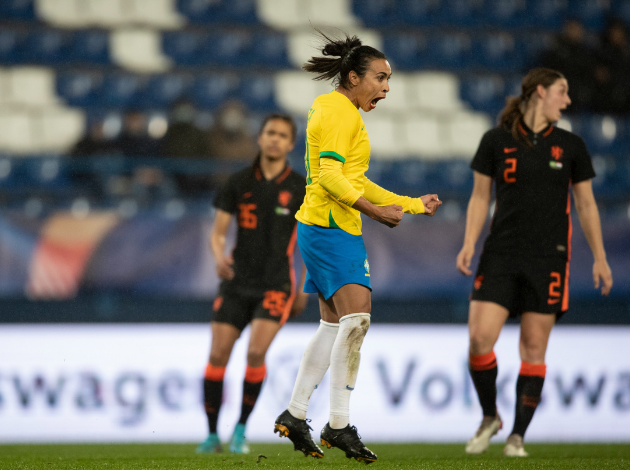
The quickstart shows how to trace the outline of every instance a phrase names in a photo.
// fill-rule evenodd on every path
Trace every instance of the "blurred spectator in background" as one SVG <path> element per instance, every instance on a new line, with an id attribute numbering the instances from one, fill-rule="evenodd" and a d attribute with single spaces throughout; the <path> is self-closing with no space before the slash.
<path id="1" fill-rule="evenodd" d="M 168 130 L 160 142 L 160 152 L 162 156 L 173 158 L 209 158 L 207 134 L 194 124 L 198 113 L 193 104 L 187 101 L 178 101 L 170 111 Z M 212 174 L 194 173 L 176 173 L 174 177 L 179 191 L 185 196 L 198 196 L 202 193 L 211 191 L 214 187 Z"/>
<path id="2" fill-rule="evenodd" d="M 208 147 L 205 133 L 194 124 L 197 112 L 195 108 L 190 102 L 184 101 L 179 101 L 173 107 L 170 113 L 168 130 L 160 142 L 160 152 L 162 156 L 169 157 L 204 157 L 208 156 Z"/>
<path id="3" fill-rule="evenodd" d="M 622 19 L 613 18 L 609 22 L 602 35 L 600 47 L 598 51 L 598 64 L 595 70 L 595 83 L 594 98 L 591 109 L 595 112 L 621 114 L 630 112 L 630 48 L 628 42 L 628 27 Z"/>
<path id="4" fill-rule="evenodd" d="M 111 137 L 106 135 L 105 128 L 105 122 L 99 118 L 89 126 L 85 135 L 74 147 L 69 154 L 74 157 L 78 156 L 109 155 L 119 153 L 120 151 L 115 144 Z"/>
<path id="5" fill-rule="evenodd" d="M 123 118 L 123 128 L 119 137 L 116 141 L 116 145 L 121 151 L 124 156 L 135 157 L 154 157 L 158 155 L 158 141 L 149 136 L 147 129 L 147 118 L 145 114 L 137 110 L 127 110 Z"/>
<path id="6" fill-rule="evenodd" d="M 257 153 L 257 146 L 254 137 L 249 131 L 249 120 L 248 111 L 245 105 L 241 101 L 233 100 L 226 103 L 219 111 L 216 116 L 215 124 L 208 132 L 208 148 L 210 155 L 214 158 L 236 160 L 251 161 L 252 156 Z"/>
<path id="7" fill-rule="evenodd" d="M 556 39 L 551 49 L 544 51 L 540 59 L 540 66 L 560 71 L 571 85 L 570 93 L 572 102 L 568 112 L 580 112 L 588 109 L 593 99 L 593 91 L 595 87 L 594 71 L 596 66 L 596 57 L 595 50 L 587 44 L 584 25 L 576 19 L 568 19 L 564 25 L 562 31 Z"/>

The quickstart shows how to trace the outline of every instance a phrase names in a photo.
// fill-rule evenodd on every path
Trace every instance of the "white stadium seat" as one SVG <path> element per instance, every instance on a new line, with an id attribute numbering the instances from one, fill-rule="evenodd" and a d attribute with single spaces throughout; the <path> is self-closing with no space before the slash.
<path id="1" fill-rule="evenodd" d="M 321 52 L 322 42 L 315 31 L 313 29 L 307 28 L 289 33 L 288 40 L 288 52 L 289 60 L 295 67 L 300 67 L 313 56 L 320 56 Z M 382 46 L 383 42 L 381 34 L 373 30 L 365 30 L 357 28 L 347 28 L 346 32 L 351 36 L 356 35 L 361 38 L 362 42 L 377 49 L 382 50 Z M 333 29 L 332 30 L 324 29 L 325 34 L 329 33 L 333 37 L 340 37 L 340 31 Z"/>
<path id="2" fill-rule="evenodd" d="M 273 28 L 284 30 L 302 26 L 308 25 L 308 5 L 307 0 L 257 0 L 257 15 L 262 22 Z"/>
<path id="3" fill-rule="evenodd" d="M 462 109 L 463 105 L 460 99 L 460 87 L 459 80 L 454 74 L 443 72 L 424 72 L 414 74 L 409 81 L 410 99 L 410 107 L 438 111 L 454 111 Z"/>
<path id="4" fill-rule="evenodd" d="M 161 42 L 161 36 L 159 32 L 151 29 L 146 29 L 126 28 L 114 31 L 110 36 L 110 40 L 111 54 L 114 61 L 119 65 L 133 71 L 140 72 L 161 72 L 169 69 L 172 63 L 171 59 L 165 56 L 162 51 Z"/>
<path id="5" fill-rule="evenodd" d="M 451 116 L 448 120 L 447 125 L 447 129 L 446 142 L 450 151 L 453 156 L 458 156 L 463 158 L 470 159 L 474 156 L 480 141 L 484 133 L 492 127 L 492 123 L 489 117 L 485 113 L 462 112 Z"/>
<path id="6" fill-rule="evenodd" d="M 308 14 L 308 18 L 313 25 L 324 25 L 334 27 L 344 28 L 352 26 L 356 26 L 358 22 L 352 12 L 352 0 L 307 0 L 308 5 L 307 10 Z"/>
<path id="7" fill-rule="evenodd" d="M 25 110 L 16 110 L 4 109 L 0 111 L 0 152 L 8 152 L 18 155 L 23 155 L 39 151 L 39 147 L 34 130 L 33 121 L 29 112 Z"/>
<path id="8" fill-rule="evenodd" d="M 106 28 L 124 25 L 128 22 L 130 0 L 83 0 L 87 9 L 88 20 L 92 25 L 101 26 Z"/>
<path id="9" fill-rule="evenodd" d="M 320 95 L 332 91 L 333 87 L 329 82 L 312 81 L 310 74 L 304 72 L 294 71 L 286 71 L 276 74 L 275 81 L 275 94 L 278 104 L 284 109 L 298 115 L 306 116 L 315 98 Z"/>
<path id="10" fill-rule="evenodd" d="M 442 158 L 447 155 L 448 149 L 444 144 L 444 128 L 441 117 L 434 115 L 425 113 L 408 115 L 403 121 L 403 129 L 407 146 L 406 151 L 407 155 L 427 159 Z"/>
<path id="11" fill-rule="evenodd" d="M 405 151 L 404 136 L 399 122 L 397 118 L 386 114 L 366 113 L 361 112 L 364 121 L 368 132 L 371 148 L 371 158 L 380 160 L 391 159 L 399 159 L 405 156 Z"/>
<path id="12" fill-rule="evenodd" d="M 48 152 L 61 153 L 69 151 L 80 139 L 83 135 L 86 124 L 85 113 L 81 110 L 73 108 L 61 107 L 47 109 L 38 114 L 35 119 L 36 125 L 39 135 L 38 141 L 42 152 Z"/>
<path id="13" fill-rule="evenodd" d="M 45 67 L 15 67 L 8 70 L 7 93 L 5 102 L 20 105 L 26 105 L 36 107 L 41 107 L 59 103 L 55 89 L 56 78 L 53 70 Z"/>
<path id="14" fill-rule="evenodd" d="M 130 13 L 129 20 L 131 22 L 164 29 L 178 29 L 185 25 L 186 22 L 185 17 L 177 12 L 176 0 L 128 0 Z"/>
<path id="15" fill-rule="evenodd" d="M 60 27 L 73 28 L 78 28 L 90 26 L 90 22 L 88 6 L 84 0 L 35 0 L 35 9 L 38 17 L 49 24 Z"/>

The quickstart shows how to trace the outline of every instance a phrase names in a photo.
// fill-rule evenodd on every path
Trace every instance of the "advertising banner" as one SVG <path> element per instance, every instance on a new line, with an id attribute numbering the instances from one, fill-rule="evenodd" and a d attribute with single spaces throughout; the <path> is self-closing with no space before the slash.
<path id="1" fill-rule="evenodd" d="M 0 334 L 0 442 L 196 442 L 204 439 L 208 430 L 202 404 L 202 379 L 210 344 L 210 332 L 207 324 L 162 325 L 27 325 L 1 326 Z M 373 324 L 363 344 L 360 371 L 351 402 L 351 420 L 366 442 L 393 442 L 426 441 L 463 442 L 471 437 L 481 420 L 481 410 L 467 371 L 467 330 L 465 325 L 391 325 Z M 558 326 L 552 333 L 547 356 L 547 374 L 541 402 L 527 434 L 527 441 L 630 441 L 630 355 L 626 354 L 630 327 Z M 277 442 L 273 429 L 274 419 L 287 407 L 303 350 L 317 327 L 316 323 L 284 326 L 266 356 L 268 373 L 262 393 L 247 426 L 247 437 L 252 441 Z M 518 354 L 519 327 L 507 325 L 495 349 L 498 360 L 498 408 L 505 424 L 497 439 L 505 439 L 511 430 L 514 415 L 515 383 L 520 365 Z M 221 439 L 228 440 L 239 415 L 248 335 L 247 329 L 236 345 L 227 370 L 219 428 Z M 329 394 L 328 374 L 313 394 L 309 413 L 316 436 L 328 420 Z"/>

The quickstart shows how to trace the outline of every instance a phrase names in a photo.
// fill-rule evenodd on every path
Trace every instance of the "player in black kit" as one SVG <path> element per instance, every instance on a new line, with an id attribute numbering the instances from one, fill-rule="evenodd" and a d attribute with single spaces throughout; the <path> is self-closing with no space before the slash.
<path id="1" fill-rule="evenodd" d="M 265 355 L 275 336 L 289 316 L 299 315 L 305 307 L 308 294 L 302 293 L 305 269 L 297 291 L 293 267 L 293 253 L 296 242 L 296 214 L 305 196 L 305 178 L 293 171 L 287 163 L 287 155 L 294 147 L 296 132 L 295 122 L 289 115 L 271 114 L 264 119 L 258 137 L 260 152 L 253 165 L 231 176 L 215 200 L 216 215 L 211 234 L 211 245 L 218 275 L 222 280 L 219 294 L 214 303 L 214 314 L 211 322 L 212 340 L 210 355 L 204 378 L 204 401 L 209 427 L 209 436 L 197 449 L 198 453 L 221 452 L 222 448 L 217 432 L 217 422 L 222 400 L 225 369 L 235 342 L 247 324 L 251 322 L 251 334 L 248 348 L 241 415 L 232 436 L 230 451 L 236 453 L 248 453 L 249 449 L 245 437 L 245 425 L 259 395 L 266 374 Z M 231 256 L 225 253 L 226 236 L 234 214 L 238 224 L 236 245 Z"/>
<path id="2" fill-rule="evenodd" d="M 571 256 L 571 220 L 569 191 L 571 187 L 581 225 L 594 256 L 593 275 L 595 289 L 601 287 L 602 294 L 607 296 L 612 286 L 612 276 L 603 246 L 599 214 L 592 191 L 591 179 L 595 176 L 585 144 L 578 136 L 553 126 L 561 118 L 561 113 L 570 103 L 567 80 L 557 71 L 539 68 L 530 71 L 523 79 L 520 96 L 511 98 L 501 114 L 499 126 L 484 135 L 471 165 L 474 172 L 474 186 L 468 207 L 464 244 L 457 258 L 457 268 L 465 275 L 473 274 L 469 269 L 476 243 L 487 217 L 493 181 L 496 187 L 496 206 L 490 234 L 486 240 L 474 283 L 469 312 L 470 356 L 469 368 L 483 411 L 483 420 L 475 436 L 467 443 L 466 453 L 477 454 L 488 449 L 490 439 L 503 425 L 496 408 L 496 387 L 497 365 L 493 347 L 508 316 L 521 316 L 520 356 L 522 361 L 516 388 L 516 413 L 514 425 L 504 449 L 504 455 L 525 457 L 523 437 L 540 399 L 546 370 L 545 354 L 550 333 L 554 324 L 568 309 L 569 264 Z"/>

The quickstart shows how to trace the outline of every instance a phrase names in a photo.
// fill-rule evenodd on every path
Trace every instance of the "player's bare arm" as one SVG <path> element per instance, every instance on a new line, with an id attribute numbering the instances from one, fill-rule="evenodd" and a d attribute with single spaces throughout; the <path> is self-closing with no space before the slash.
<path id="1" fill-rule="evenodd" d="M 465 275 L 471 275 L 470 264 L 475 252 L 475 246 L 482 229 L 484 225 L 490 202 L 492 187 L 492 178 L 476 171 L 474 173 L 474 184 L 472 194 L 468 205 L 464 243 L 456 259 L 456 265 L 458 270 Z"/>
<path id="2" fill-rule="evenodd" d="M 396 205 L 389 205 L 380 207 L 373 204 L 363 197 L 360 197 L 354 204 L 352 207 L 369 217 L 391 228 L 398 226 L 403 216 L 403 210 L 402 206 Z"/>
<path id="3" fill-rule="evenodd" d="M 599 289 L 601 279 L 601 291 L 602 295 L 608 295 L 613 285 L 613 280 L 611 271 L 607 261 L 603 242 L 599 212 L 594 197 L 592 189 L 592 184 L 591 179 L 578 183 L 573 186 L 573 192 L 576 208 L 582 229 L 588 242 L 594 257 L 593 272 L 594 288 Z"/>
<path id="4" fill-rule="evenodd" d="M 211 230 L 210 243 L 211 248 L 215 261 L 217 275 L 222 279 L 230 280 L 234 277 L 233 260 L 231 256 L 225 256 L 226 237 L 232 218 L 232 214 L 217 208 L 215 219 Z"/>

